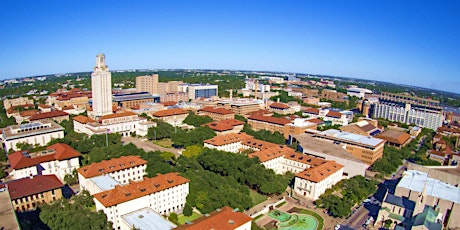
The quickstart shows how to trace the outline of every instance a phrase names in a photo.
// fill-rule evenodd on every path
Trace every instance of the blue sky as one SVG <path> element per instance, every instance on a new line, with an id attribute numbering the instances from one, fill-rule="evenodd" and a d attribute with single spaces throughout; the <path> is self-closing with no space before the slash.
<path id="1" fill-rule="evenodd" d="M 324 1 L 199 1 L 52 1 L 1 0 L 0 7 L 0 79 L 57 73 L 91 71 L 95 63 L 96 53 L 105 53 L 107 62 L 111 69 L 164 68 L 200 68 L 284 71 L 381 80 L 457 92 L 460 80 L 460 1 L 366 1 L 362 0 Z"/>

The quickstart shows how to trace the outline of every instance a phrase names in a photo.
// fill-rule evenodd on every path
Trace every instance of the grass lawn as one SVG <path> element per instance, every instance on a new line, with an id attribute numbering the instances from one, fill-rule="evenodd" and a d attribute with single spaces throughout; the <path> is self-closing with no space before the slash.
<path id="1" fill-rule="evenodd" d="M 274 207 L 278 208 L 286 204 L 286 202 L 284 201 L 279 204 Z"/>
<path id="2" fill-rule="evenodd" d="M 188 217 L 183 215 L 184 214 L 178 215 L 178 221 L 180 225 L 186 224 L 185 223 L 186 221 L 190 221 L 191 222 L 196 219 L 202 216 L 202 215 L 195 212 L 194 211 L 192 215 Z"/>
<path id="3" fill-rule="evenodd" d="M 169 139 L 165 139 L 154 141 L 153 142 L 153 143 L 166 148 L 170 148 L 171 147 L 173 143 L 171 139 L 167 138 Z"/>
<path id="4" fill-rule="evenodd" d="M 250 196 L 252 199 L 253 205 L 256 205 L 266 200 L 267 200 L 268 197 L 264 195 L 257 193 L 256 191 L 250 190 Z"/>

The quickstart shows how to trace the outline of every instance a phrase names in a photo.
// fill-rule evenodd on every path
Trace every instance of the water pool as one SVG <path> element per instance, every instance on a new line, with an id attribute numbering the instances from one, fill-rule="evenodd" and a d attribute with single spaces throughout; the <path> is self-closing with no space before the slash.
<path id="1" fill-rule="evenodd" d="M 269 217 L 270 217 L 279 221 L 277 225 L 279 230 L 316 230 L 318 226 L 318 220 L 314 217 L 310 215 L 306 214 L 300 214 L 294 213 L 290 214 L 279 210 L 274 210 L 268 213 Z"/>

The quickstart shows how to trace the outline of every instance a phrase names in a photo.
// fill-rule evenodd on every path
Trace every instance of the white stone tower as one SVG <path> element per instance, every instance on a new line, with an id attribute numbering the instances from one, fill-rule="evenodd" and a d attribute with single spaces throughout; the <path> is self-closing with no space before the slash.
<path id="1" fill-rule="evenodd" d="M 98 54 L 96 60 L 96 66 L 94 67 L 94 71 L 91 75 L 92 99 L 93 117 L 98 118 L 105 115 L 112 114 L 112 95 L 111 78 L 111 74 L 107 67 L 105 63 L 105 54 Z"/>

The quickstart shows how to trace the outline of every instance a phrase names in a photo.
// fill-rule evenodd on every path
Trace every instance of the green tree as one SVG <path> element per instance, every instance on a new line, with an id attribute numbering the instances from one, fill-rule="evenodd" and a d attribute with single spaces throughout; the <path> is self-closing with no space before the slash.
<path id="1" fill-rule="evenodd" d="M 178 219 L 178 215 L 174 212 L 171 212 L 169 215 L 168 220 L 169 220 L 177 225 L 179 225 Z"/>
<path id="2" fill-rule="evenodd" d="M 195 127 L 199 127 L 202 125 L 214 121 L 208 116 L 202 116 L 196 115 L 192 112 L 189 112 L 189 115 L 184 119 L 183 123 L 187 123 L 185 124 L 191 125 Z"/>
<path id="3" fill-rule="evenodd" d="M 203 148 L 201 146 L 195 145 L 191 145 L 193 146 L 187 146 L 183 152 L 182 153 L 183 156 L 189 158 L 193 158 L 198 156 L 202 152 Z"/>
<path id="4" fill-rule="evenodd" d="M 158 126 L 149 128 L 148 131 L 147 137 L 150 139 L 163 140 L 161 139 L 171 138 L 171 135 L 174 133 L 175 129 L 173 126 L 167 123 L 160 120 L 157 120 L 157 125 Z"/>
<path id="5" fill-rule="evenodd" d="M 183 212 L 184 216 L 191 216 L 193 214 L 193 210 L 191 206 L 187 203 L 186 203 L 184 207 L 184 208 Z"/>
<path id="6" fill-rule="evenodd" d="M 193 145 L 202 145 L 204 140 L 209 139 L 215 136 L 216 136 L 215 132 L 211 129 L 208 127 L 197 127 L 197 128 L 187 131 L 179 129 L 177 133 L 174 133 L 171 138 L 171 139 L 176 147 L 185 147 Z"/>
<path id="7" fill-rule="evenodd" d="M 2 179 L 6 177 L 6 173 L 3 166 L 1 164 L 0 167 L 0 179 Z"/>
<path id="8" fill-rule="evenodd" d="M 25 142 L 19 142 L 21 143 L 17 143 L 16 146 L 18 148 L 22 151 L 28 150 L 32 150 L 34 147 L 33 145 Z"/>
<path id="9" fill-rule="evenodd" d="M 66 174 L 64 178 L 65 183 L 68 185 L 73 185 L 78 183 L 78 178 L 77 171 L 74 169 L 72 172 L 72 174 Z"/>
<path id="10" fill-rule="evenodd" d="M 41 211 L 40 214 L 40 218 L 51 230 L 58 229 L 103 229 L 112 230 L 112 223 L 107 221 L 106 215 L 101 211 L 96 212 L 91 209 L 90 206 L 95 206 L 89 194 L 82 193 L 81 195 L 77 195 L 72 198 L 71 201 L 62 198 L 50 204 L 44 204 L 40 206 Z M 88 201 L 92 202 L 88 207 Z"/>
<path id="11" fill-rule="evenodd" d="M 235 119 L 238 120 L 243 121 L 241 122 L 247 123 L 247 119 L 243 116 L 236 114 L 235 115 Z"/>

